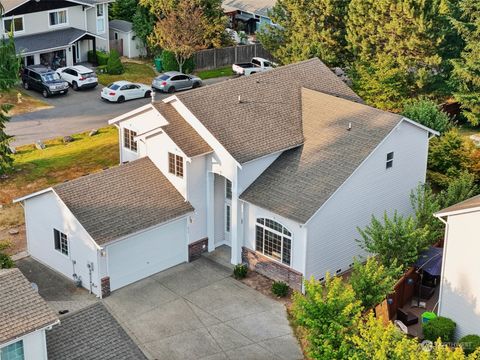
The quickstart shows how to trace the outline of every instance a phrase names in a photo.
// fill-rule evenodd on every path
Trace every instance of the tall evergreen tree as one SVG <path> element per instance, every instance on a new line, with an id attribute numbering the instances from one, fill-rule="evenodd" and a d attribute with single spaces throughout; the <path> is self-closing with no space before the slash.
<path id="1" fill-rule="evenodd" d="M 18 80 L 18 76 L 20 68 L 20 58 L 16 55 L 16 51 L 12 35 L 10 33 L 10 36 L 6 38 L 5 37 L 0 39 L 0 91 L 8 89 L 14 86 Z"/>
<path id="2" fill-rule="evenodd" d="M 455 99 L 461 103 L 464 115 L 472 125 L 476 125 L 480 124 L 480 2 L 477 0 L 460 0 L 460 8 L 462 13 L 460 21 L 454 22 L 466 43 L 464 50 L 461 55 L 461 57 L 453 62 L 454 66 L 453 75 L 454 83 L 456 88 L 454 95 Z"/>
<path id="3" fill-rule="evenodd" d="M 398 109 L 403 97 L 435 92 L 444 79 L 447 62 L 441 54 L 454 54 L 455 46 L 446 42 L 454 36 L 448 21 L 448 16 L 452 10 L 450 4 L 445 0 L 352 0 L 349 5 L 347 26 L 347 41 L 355 59 L 352 72 L 355 88 L 370 104 L 391 109 Z M 385 74 L 393 75 L 394 81 L 385 81 Z M 384 97 L 379 101 L 378 96 Z M 400 85 L 400 89 L 394 89 Z"/>
<path id="4" fill-rule="evenodd" d="M 275 25 L 265 25 L 258 35 L 259 40 L 269 52 L 282 63 L 291 63 L 314 57 L 318 57 L 327 64 L 331 66 L 337 66 L 344 65 L 347 61 L 348 55 L 346 39 L 345 19 L 347 14 L 347 10 L 350 0 L 278 0 L 269 15 Z"/>

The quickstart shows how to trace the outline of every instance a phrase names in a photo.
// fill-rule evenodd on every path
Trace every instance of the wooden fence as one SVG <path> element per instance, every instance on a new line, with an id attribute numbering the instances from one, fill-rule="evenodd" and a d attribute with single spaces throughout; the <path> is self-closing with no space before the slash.
<path id="1" fill-rule="evenodd" d="M 111 50 L 115 50 L 120 54 L 118 55 L 123 56 L 123 39 L 111 39 L 113 40 L 109 40 L 110 51 Z"/>
<path id="2" fill-rule="evenodd" d="M 252 44 L 250 45 L 242 45 L 216 49 L 210 49 L 199 51 L 194 55 L 195 69 L 198 70 L 208 70 L 226 66 L 236 63 L 248 62 L 251 61 L 252 57 L 260 57 L 273 60 L 272 56 L 263 48 L 261 44 Z"/>

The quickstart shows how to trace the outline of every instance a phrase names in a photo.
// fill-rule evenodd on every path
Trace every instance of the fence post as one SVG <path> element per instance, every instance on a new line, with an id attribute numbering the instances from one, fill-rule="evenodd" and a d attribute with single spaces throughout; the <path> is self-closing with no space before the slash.
<path id="1" fill-rule="evenodd" d="M 238 63 L 238 46 L 235 46 L 234 49 L 235 50 L 234 53 L 234 59 L 235 59 L 234 63 Z"/>
<path id="2" fill-rule="evenodd" d="M 254 44 L 254 57 L 257 57 L 257 45 L 259 44 Z"/>
<path id="3" fill-rule="evenodd" d="M 217 51 L 215 47 L 213 52 L 214 58 L 214 69 L 218 68 L 217 67 L 217 60 L 216 56 L 218 55 L 216 53 Z"/>

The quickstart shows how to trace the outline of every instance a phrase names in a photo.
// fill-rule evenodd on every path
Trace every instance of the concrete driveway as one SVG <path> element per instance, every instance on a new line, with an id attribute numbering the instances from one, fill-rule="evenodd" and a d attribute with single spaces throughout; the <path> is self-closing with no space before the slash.
<path id="1" fill-rule="evenodd" d="M 29 95 L 42 99 L 54 107 L 50 109 L 42 110 L 13 117 L 6 127 L 6 133 L 15 136 L 12 146 L 16 146 L 33 143 L 38 140 L 45 140 L 107 126 L 108 120 L 144 105 L 151 101 L 151 99 L 136 99 L 121 104 L 104 102 L 100 98 L 100 91 L 104 86 L 100 85 L 93 89 L 76 92 L 70 89 L 69 93 L 65 96 L 56 96 L 44 99 L 41 94 L 35 91 L 28 91 Z M 205 79 L 204 83 L 208 85 L 227 80 L 228 78 Z M 168 97 L 168 94 L 157 93 L 155 98 L 159 100 Z"/>
<path id="2" fill-rule="evenodd" d="M 298 343 L 293 334 L 288 322 L 284 306 L 235 280 L 231 276 L 231 270 L 217 264 L 206 258 L 202 258 L 191 263 L 183 264 L 116 291 L 103 301 L 111 312 L 150 359 L 201 359 L 205 360 L 236 359 L 275 359 L 294 360 L 303 358 Z"/>

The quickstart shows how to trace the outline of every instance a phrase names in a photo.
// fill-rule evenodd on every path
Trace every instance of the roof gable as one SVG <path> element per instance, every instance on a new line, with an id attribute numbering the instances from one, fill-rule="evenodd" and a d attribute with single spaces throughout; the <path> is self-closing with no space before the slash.
<path id="1" fill-rule="evenodd" d="M 136 161 L 54 186 L 53 189 L 88 233 L 98 245 L 103 245 L 126 236 L 161 224 L 185 215 L 193 211 L 193 207 L 182 196 L 149 158 L 145 157 Z"/>
<path id="2" fill-rule="evenodd" d="M 474 209 L 478 208 L 480 211 L 480 195 L 478 195 L 471 198 L 454 205 L 453 205 L 442 210 L 435 214 L 435 216 L 439 217 L 446 216 L 453 213 L 457 214 L 460 213 L 467 212 Z"/>
<path id="3" fill-rule="evenodd" d="M 301 98 L 301 88 L 305 87 L 354 101 L 363 101 L 325 65 L 319 59 L 311 59 L 306 61 L 281 67 L 273 70 L 246 77 L 238 78 L 176 95 L 176 96 L 238 162 L 243 163 L 270 154 L 300 145 L 304 142 L 302 123 Z"/>
<path id="4" fill-rule="evenodd" d="M 402 121 L 403 117 L 364 105 L 308 89 L 302 89 L 302 95 L 304 146 L 286 151 L 241 194 L 241 199 L 259 206 L 285 217 L 305 224 L 316 212 L 349 177 L 398 124 Z M 347 130 L 351 123 L 351 130 Z"/>

